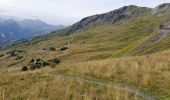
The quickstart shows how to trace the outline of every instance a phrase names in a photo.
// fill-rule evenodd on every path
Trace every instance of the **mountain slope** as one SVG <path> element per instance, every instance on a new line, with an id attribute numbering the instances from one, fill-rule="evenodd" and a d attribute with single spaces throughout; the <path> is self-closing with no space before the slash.
<path id="1" fill-rule="evenodd" d="M 22 82 L 28 82 L 28 81 L 32 83 L 32 79 L 36 80 L 33 82 L 41 82 L 37 85 L 43 84 L 44 80 L 48 85 L 55 77 L 50 76 L 51 80 L 48 80 L 47 81 L 48 76 L 44 77 L 46 79 L 40 79 L 39 75 L 46 73 L 53 75 L 60 73 L 64 75 L 87 78 L 92 79 L 98 79 L 103 80 L 109 82 L 113 82 L 113 84 L 121 84 L 136 88 L 145 91 L 149 94 L 159 98 L 158 100 L 163 100 L 167 98 L 169 99 L 170 93 L 169 91 L 170 87 L 168 83 L 170 82 L 169 77 L 169 67 L 170 61 L 169 57 L 170 53 L 169 50 L 164 53 L 160 53 L 164 50 L 169 48 L 169 36 L 154 40 L 153 42 L 148 43 L 145 45 L 148 49 L 142 47 L 146 41 L 151 40 L 156 36 L 158 36 L 159 32 L 157 29 L 166 29 L 168 25 L 164 25 L 160 28 L 159 27 L 162 19 L 166 19 L 169 15 L 167 16 L 156 17 L 150 16 L 144 16 L 131 19 L 124 21 L 111 25 L 105 24 L 96 26 L 88 30 L 69 35 L 69 36 L 58 37 L 56 32 L 56 36 L 46 36 L 38 37 L 27 43 L 13 46 L 5 51 L 1 51 L 0 53 L 5 55 L 0 61 L 2 68 L 6 69 L 7 65 L 8 71 L 4 74 L 11 75 L 6 77 L 8 78 L 14 75 L 12 74 L 19 73 L 16 77 L 20 76 L 25 78 L 20 78 L 16 80 L 12 81 L 12 83 L 18 82 L 18 88 L 27 89 L 23 92 L 27 91 L 29 94 L 31 90 L 23 87 Z M 36 58 L 40 58 L 46 61 L 56 58 L 60 59 L 61 63 L 54 68 L 53 69 L 53 65 L 50 65 L 35 71 L 22 72 L 22 75 L 20 70 L 22 66 L 26 66 L 31 60 Z M 10 55 L 5 53 L 14 50 L 18 50 L 25 51 L 18 54 L 24 58 L 19 59 L 19 60 L 14 57 L 10 57 Z M 58 86 L 57 83 L 54 87 L 49 85 L 47 86 L 52 89 Z M 56 48 L 56 51 L 51 51 L 49 48 L 51 47 Z M 67 47 L 67 50 L 61 51 L 62 47 Z M 10 91 L 14 88 L 9 88 L 10 89 L 7 93 L 15 94 Z M 31 88 L 30 83 L 25 87 Z M 9 80 L 8 87 L 12 86 Z M 156 52 L 160 52 L 156 54 L 150 54 Z M 38 91 L 40 87 L 36 86 L 35 87 L 38 87 L 37 91 Z M 166 20 L 166 22 L 170 22 L 170 20 Z M 22 97 L 30 97 L 25 95 Z M 143 52 L 136 52 L 140 50 Z M 27 78 L 23 76 L 28 75 Z M 38 95 L 38 92 L 34 94 Z M 131 56 L 135 55 L 135 57 Z M 44 93 L 46 93 L 44 89 Z"/>
<path id="2" fill-rule="evenodd" d="M 85 85 L 82 81 L 79 83 L 69 77 L 76 77 L 79 79 L 89 79 L 93 81 L 98 80 L 103 80 L 100 82 L 105 82 L 122 86 L 128 86 L 140 90 L 138 91 L 134 92 L 139 94 L 139 91 L 144 91 L 149 95 L 155 97 L 156 100 L 170 100 L 170 73 L 170 67 L 169 69 L 170 61 L 170 16 L 169 12 L 159 15 L 155 15 L 151 12 L 147 10 L 145 14 L 141 12 L 141 16 L 138 16 L 119 21 L 113 24 L 109 24 L 110 20 L 107 23 L 93 24 L 91 28 L 83 27 L 84 29 L 69 35 L 59 37 L 58 34 L 64 34 L 68 32 L 69 28 L 64 29 L 48 35 L 37 37 L 29 41 L 11 46 L 5 50 L 0 51 L 0 66 L 1 71 L 0 75 L 2 79 L 0 82 L 2 85 L 0 90 L 7 90 L 3 93 L 11 94 L 7 98 L 11 99 L 15 98 L 28 99 L 41 99 L 41 97 L 48 99 L 57 99 L 55 98 L 64 99 L 67 97 L 73 99 L 85 99 L 89 100 L 88 92 L 90 95 L 90 99 L 96 99 L 97 97 L 101 98 L 102 93 L 102 99 L 107 100 L 113 99 L 128 100 L 138 100 L 137 96 L 134 97 L 128 94 L 129 92 L 123 94 L 119 91 L 114 92 L 109 86 L 110 93 L 104 86 L 100 91 L 97 86 L 101 87 L 100 85 L 92 84 Z M 30 66 L 40 63 L 43 61 L 56 61 L 60 61 L 60 65 L 51 64 L 33 71 Z M 28 72 L 20 72 L 23 67 L 28 67 Z M 61 74 L 69 78 L 61 77 L 57 77 Z M 92 85 L 96 89 L 97 89 L 95 93 L 92 89 Z M 66 89 L 61 88 L 63 85 Z M 143 98 L 139 98 L 139 100 L 143 100 Z M 83 87 L 79 88 L 80 84 Z M 66 82 L 61 80 L 68 80 Z M 0 97 L 4 97 L 1 94 Z M 93 23 L 93 21 L 89 22 Z"/>
<path id="3" fill-rule="evenodd" d="M 8 20 L 0 22 L 0 38 L 2 41 L 6 41 L 16 39 L 24 38 L 29 36 L 28 30 L 29 32 L 30 30 L 29 29 L 25 29 L 21 27 L 18 23 L 13 20 Z"/>
<path id="4" fill-rule="evenodd" d="M 123 20 L 129 19 L 137 17 L 151 15 L 158 16 L 158 15 L 170 13 L 170 3 L 165 3 L 163 4 L 162 4 L 154 8 L 140 7 L 134 5 L 126 6 L 123 7 L 103 14 L 99 14 L 91 16 L 84 18 L 80 21 L 72 25 L 63 31 L 57 33 L 61 36 L 67 35 L 78 32 L 91 28 L 98 24 L 113 24 Z"/>
<path id="5" fill-rule="evenodd" d="M 105 49 L 109 48 L 110 50 L 113 49 L 112 54 L 108 54 L 113 57 L 118 57 L 124 55 L 137 55 L 148 54 L 166 49 L 167 47 L 168 49 L 169 38 L 169 34 L 170 30 L 168 29 L 164 29 L 164 30 L 160 27 L 162 27 L 166 28 L 169 24 L 168 22 L 170 21 L 169 16 L 169 12 L 165 12 L 164 15 L 160 16 L 153 15 L 152 13 L 154 9 L 152 9 L 144 7 L 139 7 L 131 5 L 129 6 L 125 6 L 119 9 L 104 14 L 92 16 L 83 19 L 79 22 L 69 27 L 59 31 L 55 32 L 52 34 L 42 37 L 33 39 L 33 43 L 35 42 L 40 43 L 38 42 L 44 41 L 43 47 L 48 47 L 46 44 L 56 45 L 54 46 L 61 45 L 59 46 L 66 44 L 67 42 L 74 43 L 77 41 L 78 43 L 85 42 L 89 43 L 89 42 L 96 45 L 102 45 L 99 49 Z M 62 41 L 58 35 L 67 35 L 73 33 L 71 32 L 77 33 L 74 35 L 63 37 L 61 38 L 68 38 L 63 40 Z M 162 4 L 156 8 L 165 9 L 161 7 L 159 7 L 163 5 L 167 8 L 169 4 Z M 164 45 L 162 46 L 156 45 L 160 43 Z M 109 46 L 102 46 L 104 45 L 102 44 L 106 44 Z M 99 48 L 95 48 L 97 52 Z M 127 16 L 125 17 L 120 17 L 122 16 Z M 90 26 L 92 28 L 87 28 Z M 113 45 L 109 45 L 110 43 Z M 57 44 L 52 44 L 55 43 Z"/>
<path id="6" fill-rule="evenodd" d="M 19 22 L 20 26 L 23 26 L 21 27 L 33 30 L 51 30 L 60 29 L 60 26 L 59 25 L 57 26 L 50 25 L 38 19 L 34 20 L 29 19 L 25 19 Z"/>
<path id="7" fill-rule="evenodd" d="M 42 41 L 44 41 L 43 47 L 47 47 L 50 46 L 45 44 L 50 44 L 55 46 L 56 48 L 58 44 L 60 47 L 68 42 L 71 43 L 82 43 L 86 42 L 92 46 L 92 44 L 96 45 L 100 45 L 100 50 L 101 49 L 105 50 L 110 49 L 108 51 L 112 50 L 112 54 L 111 51 L 106 57 L 110 56 L 115 57 L 117 57 L 125 55 L 137 55 L 148 54 L 159 51 L 164 50 L 168 48 L 169 38 L 169 29 L 165 30 L 162 31 L 161 27 L 159 26 L 166 27 L 170 24 L 168 22 L 170 21 L 169 16 L 169 12 L 165 12 L 165 14 L 161 16 L 152 15 L 152 11 L 156 8 L 152 9 L 143 7 L 139 7 L 131 5 L 130 6 L 126 6 L 108 13 L 88 17 L 83 19 L 79 22 L 73 25 L 68 28 L 61 30 L 49 35 L 42 37 L 33 39 L 32 43 L 36 42 L 39 43 Z M 74 36 L 74 34 L 70 36 L 65 36 L 63 35 L 69 34 L 73 33 L 72 32 L 76 33 Z M 58 36 L 59 34 L 64 36 L 62 41 Z M 91 47 L 92 48 L 97 52 L 99 48 Z M 168 4 L 161 4 L 165 6 L 170 5 Z M 119 17 L 121 16 L 131 16 L 129 17 Z M 163 46 L 157 45 L 159 44 L 163 44 Z M 88 29 L 89 25 L 92 27 Z M 74 31 L 71 32 L 72 28 Z M 95 16 L 99 16 L 95 18 Z M 116 17 L 114 16 L 117 15 Z M 78 27 L 81 26 L 83 27 Z M 78 28 L 73 28 L 76 27 Z M 80 32 L 77 31 L 79 30 Z"/>
<path id="8" fill-rule="evenodd" d="M 96 15 L 87 17 L 82 19 L 81 21 L 76 23 L 70 27 L 69 28 L 66 34 L 70 34 L 72 33 L 81 31 L 92 27 L 96 25 L 97 24 L 113 24 L 122 20 L 133 18 L 140 16 L 143 16 L 149 13 L 152 10 L 149 8 L 143 7 L 133 6 L 135 5 L 131 5 L 129 6 L 125 6 L 121 8 L 115 10 L 107 13 L 101 14 Z"/>
<path id="9" fill-rule="evenodd" d="M 169 44 L 169 32 L 167 32 L 165 37 L 164 38 L 164 33 L 160 33 L 157 29 L 161 30 L 159 27 L 162 22 L 162 19 L 166 19 L 168 16 L 157 17 L 149 16 L 142 16 L 144 17 L 139 17 L 120 22 L 115 24 L 111 25 L 106 24 L 98 25 L 88 30 L 69 35 L 68 36 L 58 37 L 58 33 L 57 33 L 50 35 L 39 37 L 36 38 L 29 42 L 25 44 L 23 44 L 27 47 L 23 46 L 23 48 L 28 48 L 31 50 L 35 51 L 39 50 L 43 50 L 43 48 L 48 48 L 52 47 L 59 48 L 63 47 L 67 44 L 72 44 L 67 46 L 69 46 L 73 49 L 74 53 L 73 54 L 71 53 L 72 49 L 70 52 L 70 56 L 68 53 L 68 55 L 71 61 L 71 57 L 75 54 L 80 56 L 85 54 L 89 57 L 85 59 L 87 60 L 94 59 L 102 59 L 112 57 L 130 56 L 135 55 L 139 55 L 148 54 L 164 50 L 168 48 L 169 47 L 168 42 Z M 166 20 L 166 22 L 169 22 L 170 20 Z M 162 44 L 162 46 L 160 45 L 155 45 L 158 44 Z"/>

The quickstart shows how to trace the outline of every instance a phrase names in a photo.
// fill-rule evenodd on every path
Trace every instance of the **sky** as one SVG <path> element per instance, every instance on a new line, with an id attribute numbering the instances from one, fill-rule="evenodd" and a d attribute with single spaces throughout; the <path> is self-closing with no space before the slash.
<path id="1" fill-rule="evenodd" d="M 0 15 L 8 15 L 17 16 L 21 17 L 26 18 L 40 19 L 50 24 L 59 25 L 70 25 L 80 20 L 85 17 L 92 15 L 108 12 L 126 5 L 133 5 L 149 7 L 153 8 L 154 7 L 160 4 L 165 3 L 170 3 L 170 0 L 0 0 Z"/>

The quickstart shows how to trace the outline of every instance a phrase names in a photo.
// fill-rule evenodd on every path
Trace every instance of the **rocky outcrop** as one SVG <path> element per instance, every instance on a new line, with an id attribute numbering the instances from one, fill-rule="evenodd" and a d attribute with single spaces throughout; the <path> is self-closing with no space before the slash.
<path id="1" fill-rule="evenodd" d="M 107 13 L 95 15 L 93 16 L 87 17 L 83 19 L 79 22 L 76 23 L 69 28 L 68 33 L 70 34 L 76 32 L 78 32 L 91 27 L 97 24 L 113 24 L 122 20 L 127 19 L 133 18 L 139 16 L 141 16 L 151 11 L 151 9 L 149 8 L 144 7 L 140 7 L 132 5 L 128 6 L 125 6 L 119 9 L 117 9 L 113 11 Z"/>
<path id="2" fill-rule="evenodd" d="M 165 3 L 163 4 L 162 4 L 154 8 L 140 7 L 134 5 L 126 6 L 123 7 L 107 13 L 101 14 L 99 14 L 91 16 L 84 18 L 80 21 L 67 28 L 66 28 L 63 30 L 58 31 L 57 33 L 61 36 L 68 35 L 73 33 L 82 31 L 92 27 L 96 25 L 97 24 L 113 24 L 126 19 L 129 19 L 137 17 L 146 15 L 150 15 L 153 16 L 151 15 L 157 16 L 155 15 L 160 15 L 168 13 L 170 13 L 170 3 Z"/>
<path id="3" fill-rule="evenodd" d="M 152 14 L 155 15 L 160 15 L 168 13 L 170 13 L 170 3 L 166 3 L 162 4 L 156 7 L 152 10 Z"/>

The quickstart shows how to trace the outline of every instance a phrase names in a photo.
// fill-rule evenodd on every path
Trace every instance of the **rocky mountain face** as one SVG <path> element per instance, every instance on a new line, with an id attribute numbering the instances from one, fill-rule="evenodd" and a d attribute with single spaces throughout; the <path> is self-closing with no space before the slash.
<path id="1" fill-rule="evenodd" d="M 125 6 L 121 8 L 115 10 L 107 13 L 101 14 L 96 15 L 84 18 L 79 22 L 75 23 L 77 24 L 72 25 L 68 31 L 68 33 L 71 33 L 78 32 L 85 29 L 89 28 L 97 24 L 113 24 L 122 20 L 127 19 L 133 18 L 135 17 L 144 15 L 150 12 L 152 10 L 149 8 L 143 7 L 133 6 L 135 5 L 131 5 L 129 6 Z"/>
<path id="2" fill-rule="evenodd" d="M 126 6 L 123 7 L 107 13 L 101 14 L 96 15 L 87 17 L 82 19 L 82 20 L 74 24 L 65 30 L 65 32 L 59 32 L 60 35 L 67 35 L 72 34 L 72 33 L 81 31 L 92 27 L 96 25 L 97 24 L 113 24 L 123 20 L 137 17 L 147 15 L 158 14 L 162 14 L 169 13 L 170 11 L 170 3 L 164 3 L 166 4 L 162 4 L 154 8 L 140 7 L 134 5 Z"/>
<path id="3" fill-rule="evenodd" d="M 6 41 L 17 40 L 27 38 L 29 38 L 33 36 L 42 35 L 49 33 L 55 30 L 60 29 L 63 27 L 59 25 L 60 26 L 55 26 L 47 24 L 44 22 L 40 20 L 25 19 L 21 20 L 23 19 L 16 20 L 16 18 L 12 19 L 14 17 L 8 17 L 2 16 L 2 19 L 0 15 L 0 37 L 1 43 Z"/>
<path id="4" fill-rule="evenodd" d="M 156 7 L 152 10 L 152 14 L 155 15 L 159 15 L 163 14 L 170 13 L 170 3 L 166 3 L 162 4 Z"/>

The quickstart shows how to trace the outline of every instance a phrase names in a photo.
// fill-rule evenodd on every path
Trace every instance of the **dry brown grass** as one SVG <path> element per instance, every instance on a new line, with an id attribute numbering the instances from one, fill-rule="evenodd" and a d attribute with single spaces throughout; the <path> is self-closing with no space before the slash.
<path id="1" fill-rule="evenodd" d="M 100 79 L 113 82 L 114 83 L 119 83 L 140 88 L 153 93 L 160 96 L 170 97 L 170 78 L 169 80 L 170 74 L 170 57 L 169 59 L 170 54 L 169 50 L 165 52 L 158 54 L 149 55 L 137 57 L 130 57 L 139 46 L 147 39 L 156 33 L 150 30 L 159 25 L 159 18 L 155 18 L 151 19 L 147 17 L 112 25 L 100 25 L 94 28 L 87 31 L 63 37 L 59 37 L 55 36 L 42 38 L 31 41 L 28 45 L 15 46 L 10 49 L 26 50 L 26 53 L 22 54 L 23 58 L 19 60 L 15 60 L 15 57 L 10 57 L 6 53 L 11 50 L 9 49 L 5 51 L 0 51 L 0 54 L 5 54 L 5 56 L 0 59 L 0 70 L 7 69 L 8 70 L 0 74 L 0 88 L 2 98 L 11 100 L 12 99 L 16 100 L 21 99 L 37 99 L 41 100 L 45 99 L 60 99 L 58 100 L 71 98 L 76 99 L 81 99 L 83 98 L 87 100 L 90 99 L 100 98 L 105 100 L 110 99 L 122 100 L 122 98 L 126 100 L 132 100 L 135 98 L 128 93 L 124 93 L 104 87 L 94 85 L 86 83 L 80 81 L 68 80 L 57 78 L 44 77 L 40 77 L 37 73 L 58 72 L 66 74 L 71 75 L 94 78 L 95 79 Z M 54 69 L 53 71 L 47 68 L 32 72 L 23 73 L 19 71 L 21 67 L 26 65 L 33 58 L 39 58 L 46 61 L 50 59 L 57 58 L 61 59 L 61 64 Z M 60 48 L 65 46 L 70 41 L 69 49 L 65 51 L 55 51 L 57 52 L 50 51 L 46 51 L 42 50 L 51 47 Z M 164 43 L 160 43 L 161 47 L 162 48 L 158 48 L 158 52 L 164 50 L 168 48 L 169 44 L 168 40 Z M 154 44 L 153 48 L 152 46 L 148 47 L 146 51 L 151 53 L 156 52 L 158 46 Z M 145 54 L 145 48 L 142 48 L 139 54 Z M 123 58 L 107 59 L 112 56 L 117 57 L 121 57 Z M 107 60 L 100 60 L 105 59 Z"/>
<path id="2" fill-rule="evenodd" d="M 57 77 L 44 77 L 39 75 L 38 73 L 42 73 L 41 69 L 39 71 L 23 73 L 14 72 L 10 73 L 1 74 L 0 77 L 1 78 L 0 83 L 0 99 L 3 100 L 140 100 L 140 98 L 128 93 L 116 90 L 115 89 L 110 87 L 97 85 L 84 82 L 76 80 L 59 78 Z"/>
<path id="3" fill-rule="evenodd" d="M 128 57 L 111 59 L 95 61 L 90 61 L 86 62 L 69 64 L 69 63 L 62 65 L 58 66 L 55 72 L 53 73 L 57 72 L 66 74 L 70 75 L 81 76 L 90 77 L 96 79 L 102 79 L 111 81 L 117 83 L 129 84 L 134 85 L 139 88 L 142 88 L 152 92 L 160 95 L 161 96 L 170 96 L 170 84 L 169 86 L 170 81 L 169 76 L 170 78 L 170 59 L 169 57 L 170 55 L 169 51 L 164 51 L 166 52 L 143 56 L 137 57 Z"/>
<path id="4" fill-rule="evenodd" d="M 62 56 L 68 57 L 68 58 L 63 59 L 61 64 L 56 66 L 56 69 L 45 68 L 34 72 L 21 73 L 20 71 L 12 71 L 15 70 L 20 70 L 21 66 L 23 66 L 27 61 L 26 60 L 20 63 L 15 66 L 7 68 L 9 70 L 2 73 L 4 74 L 0 74 L 1 79 L 1 84 L 0 88 L 2 89 L 1 95 L 5 94 L 4 93 L 4 85 L 7 90 L 5 93 L 6 95 L 10 94 L 10 98 L 6 98 L 8 99 L 15 98 L 15 93 L 14 89 L 18 91 L 18 96 L 20 92 L 26 93 L 24 94 L 23 94 L 22 98 L 29 98 L 29 96 L 25 96 L 27 95 L 31 95 L 30 97 L 33 97 L 37 99 L 41 99 L 37 97 L 36 97 L 38 93 L 33 93 L 29 92 L 34 90 L 29 89 L 37 86 L 34 82 L 40 84 L 42 83 L 49 84 L 53 81 L 58 82 L 63 82 L 62 79 L 50 78 L 51 80 L 49 81 L 45 79 L 47 78 L 38 77 L 36 73 L 46 73 L 50 72 L 57 73 L 55 72 L 63 73 L 69 75 L 79 76 L 92 78 L 95 79 L 100 79 L 113 82 L 114 83 L 119 83 L 131 86 L 142 89 L 146 91 L 151 92 L 155 95 L 169 97 L 170 95 L 170 87 L 169 85 L 170 81 L 169 76 L 170 78 L 169 70 L 170 72 L 170 60 L 169 55 L 170 57 L 170 51 L 168 50 L 164 52 L 150 55 L 142 56 L 130 57 L 126 57 L 110 59 L 102 60 L 90 61 L 82 60 L 89 56 L 84 54 L 85 55 L 80 56 L 77 54 L 72 55 L 70 54 L 74 53 L 76 48 L 78 48 L 77 46 L 72 46 L 71 49 L 65 52 L 50 52 L 44 53 L 44 55 L 48 55 L 43 59 L 47 59 L 52 58 L 56 56 L 56 53 L 58 53 L 57 57 L 58 56 Z M 5 58 L 8 56 L 5 56 L 4 59 L 1 59 L 1 63 L 9 65 L 9 64 L 17 62 L 14 58 Z M 31 59 L 31 55 L 37 55 L 38 50 L 37 52 L 36 50 L 35 53 L 27 55 L 26 56 L 27 59 Z M 103 95 L 107 97 L 104 90 L 101 89 Z M 72 91 L 75 96 L 77 94 L 76 89 L 75 91 L 69 90 Z M 43 53 L 41 51 L 39 57 L 42 57 Z M 50 88 L 55 87 L 55 86 L 51 84 Z M 16 75 L 12 72 L 17 72 L 17 75 Z M 70 80 L 64 80 L 69 82 L 71 83 Z M 37 78 L 43 79 L 41 80 L 37 80 Z M 77 83 L 74 83 L 69 85 L 71 85 L 71 86 Z M 51 91 L 50 89 L 49 94 L 50 95 L 51 93 L 52 89 Z M 120 96 L 116 96 L 117 99 Z M 54 85 L 59 85 L 60 83 Z M 79 48 L 82 48 L 81 45 Z M 32 78 L 32 74 L 33 76 L 33 81 Z M 94 88 L 98 89 L 95 86 Z M 18 85 L 18 87 L 14 86 Z M 117 94 L 116 90 L 113 94 L 116 92 Z M 87 97 L 91 94 L 85 96 L 87 96 Z M 24 80 L 27 79 L 28 77 L 28 80 Z M 111 97 L 114 98 L 114 96 Z M 15 83 L 17 84 L 12 84 Z M 22 89 L 17 89 L 20 88 Z M 96 91 L 98 90 L 93 90 Z"/>
<path id="5" fill-rule="evenodd" d="M 164 52 L 150 55 L 143 56 L 129 57 L 115 58 L 111 59 L 101 60 L 88 61 L 88 59 L 95 55 L 104 54 L 108 52 L 109 55 L 113 52 L 109 51 L 97 51 L 93 50 L 95 46 L 96 45 L 81 44 L 77 44 L 79 45 L 73 44 L 75 45 L 71 45 L 70 49 L 66 51 L 62 52 L 59 51 L 55 52 L 50 52 L 39 50 L 34 50 L 32 49 L 28 50 L 26 54 L 24 54 L 24 59 L 17 61 L 19 60 L 13 60 L 16 59 L 12 57 L 8 58 L 8 54 L 0 60 L 1 65 L 1 69 L 6 67 L 13 63 L 17 63 L 17 64 L 11 67 L 7 68 L 10 70 L 4 72 L 4 74 L 0 74 L 0 77 L 5 77 L 4 79 L 2 78 L 2 80 L 12 80 L 12 78 L 13 74 L 9 75 L 7 74 L 12 70 L 20 70 L 22 66 L 28 64 L 26 63 L 30 61 L 30 59 L 35 57 L 44 59 L 45 60 L 51 59 L 57 57 L 61 58 L 62 62 L 61 64 L 56 66 L 56 69 L 48 69 L 48 67 L 40 70 L 41 73 L 54 72 L 58 72 L 70 75 L 80 76 L 84 77 L 88 77 L 96 79 L 100 79 L 108 81 L 112 81 L 114 83 L 119 83 L 131 86 L 145 90 L 149 92 L 151 92 L 155 95 L 160 96 L 170 97 L 170 84 L 169 86 L 170 81 L 169 76 L 170 78 L 169 70 L 170 72 L 170 60 L 169 55 L 170 57 L 170 51 L 168 50 Z M 34 85 L 34 81 L 29 80 L 28 84 L 27 85 L 27 81 L 22 81 L 18 79 L 16 80 L 6 82 L 8 83 L 3 83 L 5 87 L 5 88 L 10 89 L 5 93 L 6 95 L 11 94 L 9 99 L 14 98 L 15 90 L 19 91 L 18 96 L 21 91 L 21 89 L 17 90 L 17 88 L 24 88 L 22 92 L 26 91 L 24 96 L 24 94 L 23 93 L 23 97 L 29 98 L 29 97 L 25 95 L 28 94 L 35 98 L 37 99 L 37 97 L 35 97 L 38 93 L 33 96 L 32 95 L 35 93 L 31 94 L 27 93 L 34 90 L 29 90 L 27 91 L 27 89 L 33 87 L 28 85 L 32 83 Z M 51 81 L 49 82 L 42 78 L 42 80 L 35 80 L 36 82 L 40 82 L 42 81 L 46 83 L 46 84 L 50 84 Z M 30 78 L 30 76 L 26 74 L 24 79 Z M 21 77 L 22 75 L 19 71 L 18 73 L 18 77 Z M 54 78 L 51 79 L 60 82 L 61 79 L 58 80 Z M 15 81 L 19 81 L 14 85 L 11 83 L 15 83 Z M 18 84 L 20 85 L 16 88 L 15 89 L 15 85 L 19 85 Z M 4 87 L 1 91 L 3 95 Z M 3 51 L 2 53 L 6 53 L 8 51 Z M 31 72 L 33 75 L 40 72 L 33 73 Z M 54 84 L 49 87 L 54 87 Z M 0 87 L 2 88 L 2 84 Z M 102 89 L 101 88 L 102 93 L 103 93 Z M 96 52 L 91 52 L 94 51 Z M 51 94 L 50 92 L 49 95 Z"/>

